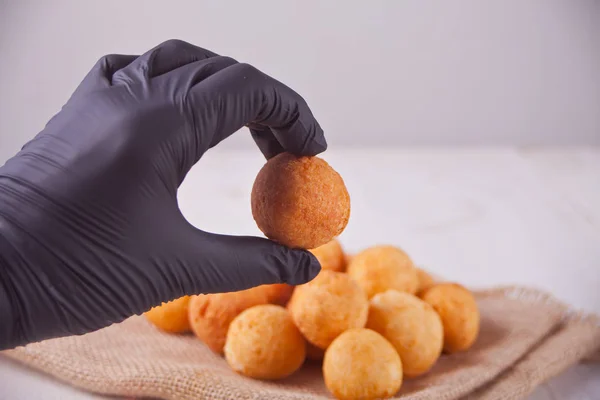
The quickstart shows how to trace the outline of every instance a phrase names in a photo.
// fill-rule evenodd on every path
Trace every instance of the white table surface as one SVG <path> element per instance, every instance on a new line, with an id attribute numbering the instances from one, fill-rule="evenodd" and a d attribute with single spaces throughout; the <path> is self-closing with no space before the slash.
<path id="1" fill-rule="evenodd" d="M 419 149 L 334 149 L 323 155 L 344 177 L 352 198 L 352 213 L 350 223 L 340 239 L 350 252 L 378 243 L 389 243 L 401 246 L 421 265 L 437 274 L 473 287 L 484 287 L 502 284 L 532 285 L 549 291 L 575 308 L 600 313 L 600 148 L 540 149 L 486 148 Z M 190 173 L 180 191 L 180 205 L 190 221 L 204 230 L 234 234 L 260 234 L 250 214 L 249 195 L 253 180 L 263 161 L 258 151 L 231 151 L 215 149 L 209 152 Z M 61 399 L 97 399 L 102 398 L 79 391 L 0 357 L 0 400 Z M 600 365 L 578 365 L 545 384 L 532 395 L 532 399 L 600 399 Z"/>

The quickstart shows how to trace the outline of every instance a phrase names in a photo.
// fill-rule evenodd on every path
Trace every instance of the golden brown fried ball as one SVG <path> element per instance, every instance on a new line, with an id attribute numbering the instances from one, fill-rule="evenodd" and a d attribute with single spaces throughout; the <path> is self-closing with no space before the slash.
<path id="1" fill-rule="evenodd" d="M 380 333 L 393 345 L 400 356 L 405 377 L 415 377 L 428 372 L 438 359 L 442 352 L 444 333 L 441 319 L 430 305 L 413 295 L 393 290 L 375 295 L 371 300 L 368 321 L 366 327 Z"/>
<path id="2" fill-rule="evenodd" d="M 419 283 L 417 271 L 410 257 L 402 250 L 393 246 L 385 245 L 383 246 L 375 246 L 362 251 L 354 256 L 347 269 L 347 273 L 358 282 L 370 298 L 379 293 L 392 289 L 413 294 L 416 293 Z"/>
<path id="3" fill-rule="evenodd" d="M 387 398 L 396 394 L 402 385 L 403 377 L 403 369 L 400 357 L 394 348 L 383 336 L 369 329 L 353 329 L 345 332 L 335 339 L 326 351 L 323 362 L 323 371 L 325 383 L 330 392 L 338 399 L 361 399 L 365 400 Z"/>
<path id="4" fill-rule="evenodd" d="M 480 313 L 475 299 L 472 293 L 464 287 L 455 283 L 442 283 L 429 288 L 422 296 L 423 300 L 432 306 L 441 318 L 444 330 L 444 351 L 448 353 L 453 353 L 467 350 L 473 345 L 479 333 L 480 321 Z"/>
<path id="5" fill-rule="evenodd" d="M 190 325 L 188 319 L 188 305 L 190 300 L 190 296 L 184 296 L 182 297 L 155 307 L 144 313 L 147 320 L 160 329 L 166 332 L 173 333 L 182 333 L 190 331 Z"/>
<path id="6" fill-rule="evenodd" d="M 269 303 L 269 298 L 268 291 L 264 286 L 260 286 L 245 290 L 234 292 L 210 294 L 194 296 L 190 301 L 189 308 L 189 319 L 192 330 L 196 336 L 210 348 L 215 353 L 222 354 L 228 329 L 232 320 L 243 311 L 254 306 Z"/>
<path id="7" fill-rule="evenodd" d="M 297 157 L 289 153 L 281 153 L 268 161 L 259 172 L 252 188 L 251 203 L 253 216 L 260 230 L 269 238 L 289 247 L 295 248 L 314 249 L 330 241 L 344 230 L 348 222 L 350 214 L 350 198 L 342 178 L 326 161 L 317 157 Z"/>
<path id="8" fill-rule="evenodd" d="M 317 277 L 305 284 L 297 286 L 288 305 L 292 318 L 306 339 L 314 345 L 325 350 L 333 340 L 343 332 L 352 328 L 361 328 L 365 325 L 368 314 L 368 300 L 364 292 L 357 283 L 350 278 L 347 274 L 328 270 L 321 270 Z"/>
<path id="9" fill-rule="evenodd" d="M 285 306 L 289 300 L 291 296 L 294 289 L 294 286 L 287 284 L 271 284 L 269 285 L 263 285 L 267 293 L 268 301 L 270 303 Z"/>
<path id="10" fill-rule="evenodd" d="M 346 261 L 342 246 L 338 240 L 335 239 L 325 244 L 309 251 L 313 253 L 320 263 L 322 268 L 339 272 L 344 272 Z"/>
<path id="11" fill-rule="evenodd" d="M 258 379 L 279 379 L 289 376 L 301 367 L 305 359 L 306 352 L 305 341 L 300 332 L 294 324 L 287 310 L 281 306 L 269 304 L 256 306 L 248 309 L 239 314 L 232 322 L 229 329 L 224 350 L 226 360 L 233 370 L 246 376 Z"/>
<path id="12" fill-rule="evenodd" d="M 417 291 L 417 295 L 420 295 L 419 296 L 423 293 L 429 288 L 435 284 L 435 280 L 433 278 L 428 272 L 423 269 L 419 268 L 417 268 L 417 272 L 419 280 L 419 285 Z"/>

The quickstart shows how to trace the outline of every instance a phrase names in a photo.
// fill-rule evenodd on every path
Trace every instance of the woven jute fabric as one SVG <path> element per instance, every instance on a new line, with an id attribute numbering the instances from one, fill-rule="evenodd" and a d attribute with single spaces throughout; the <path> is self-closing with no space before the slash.
<path id="1" fill-rule="evenodd" d="M 7 356 L 79 388 L 102 394 L 130 397 L 147 397 L 163 399 L 272 399 L 279 400 L 332 398 L 324 385 L 320 365 L 308 362 L 300 371 L 283 381 L 267 382 L 249 379 L 236 374 L 227 365 L 223 358 L 214 354 L 192 335 L 173 335 L 159 332 L 142 317 L 134 317 L 120 323 L 87 335 L 50 340 L 3 352 Z M 465 353 L 442 356 L 430 373 L 415 379 L 406 379 L 396 399 L 523 399 L 543 382 L 579 362 L 597 360 L 600 348 L 600 317 L 575 312 L 546 293 L 527 288 L 506 287 L 475 292 L 482 316 L 480 334 L 474 347 Z"/>

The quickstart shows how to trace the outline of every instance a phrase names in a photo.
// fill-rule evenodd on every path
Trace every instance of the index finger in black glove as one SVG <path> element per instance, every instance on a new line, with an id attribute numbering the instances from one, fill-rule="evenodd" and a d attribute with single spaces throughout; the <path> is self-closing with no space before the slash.
<path id="1" fill-rule="evenodd" d="M 99 59 L 76 90 L 74 96 L 83 93 L 120 84 L 125 84 L 133 80 L 147 80 L 171 71 L 186 64 L 217 56 L 214 52 L 191 44 L 181 40 L 172 39 L 159 44 L 142 55 L 108 54 Z"/>
<path id="2" fill-rule="evenodd" d="M 245 125 L 251 125 L 256 132 L 260 130 L 262 140 L 267 136 L 270 140 L 275 139 L 280 146 L 276 150 L 269 146 L 264 146 L 264 141 L 259 139 L 257 143 L 268 159 L 280 151 L 287 151 L 299 155 L 313 156 L 326 150 L 327 144 L 322 130 L 305 101 L 300 95 L 285 85 L 248 64 L 238 63 L 224 69 L 205 79 L 192 88 L 188 95 L 188 106 L 192 113 L 200 109 L 210 113 L 202 119 L 203 124 L 196 127 L 197 131 L 213 133 L 211 148 Z"/>
<path id="3" fill-rule="evenodd" d="M 131 63 L 139 57 L 136 55 L 109 54 L 104 56 L 99 59 L 73 93 L 72 98 L 92 92 L 107 88 L 113 85 L 113 75 L 118 71 Z"/>
<path id="4" fill-rule="evenodd" d="M 211 51 L 180 40 L 172 39 L 162 43 L 137 58 L 126 67 L 119 70 L 114 79 L 116 82 L 139 81 L 148 80 L 172 71 L 185 65 L 195 62 L 218 56 L 219 55 Z"/>

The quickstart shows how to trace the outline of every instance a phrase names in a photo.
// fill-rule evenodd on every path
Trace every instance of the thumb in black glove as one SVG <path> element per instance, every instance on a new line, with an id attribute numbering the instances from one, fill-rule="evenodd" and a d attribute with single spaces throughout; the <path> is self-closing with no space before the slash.
<path id="1" fill-rule="evenodd" d="M 307 251 L 289 249 L 266 239 L 217 235 L 202 231 L 189 224 L 178 209 L 176 191 L 190 169 L 206 151 L 245 125 L 267 159 L 285 150 L 300 155 L 315 155 L 327 149 L 323 133 L 304 100 L 289 88 L 251 66 L 174 39 L 166 42 L 140 56 L 109 55 L 99 60 L 63 108 L 34 139 L 0 169 L 0 350 L 53 337 L 89 332 L 143 312 L 160 303 L 191 294 L 235 291 L 270 283 L 304 284 L 319 273 L 320 263 Z"/>

